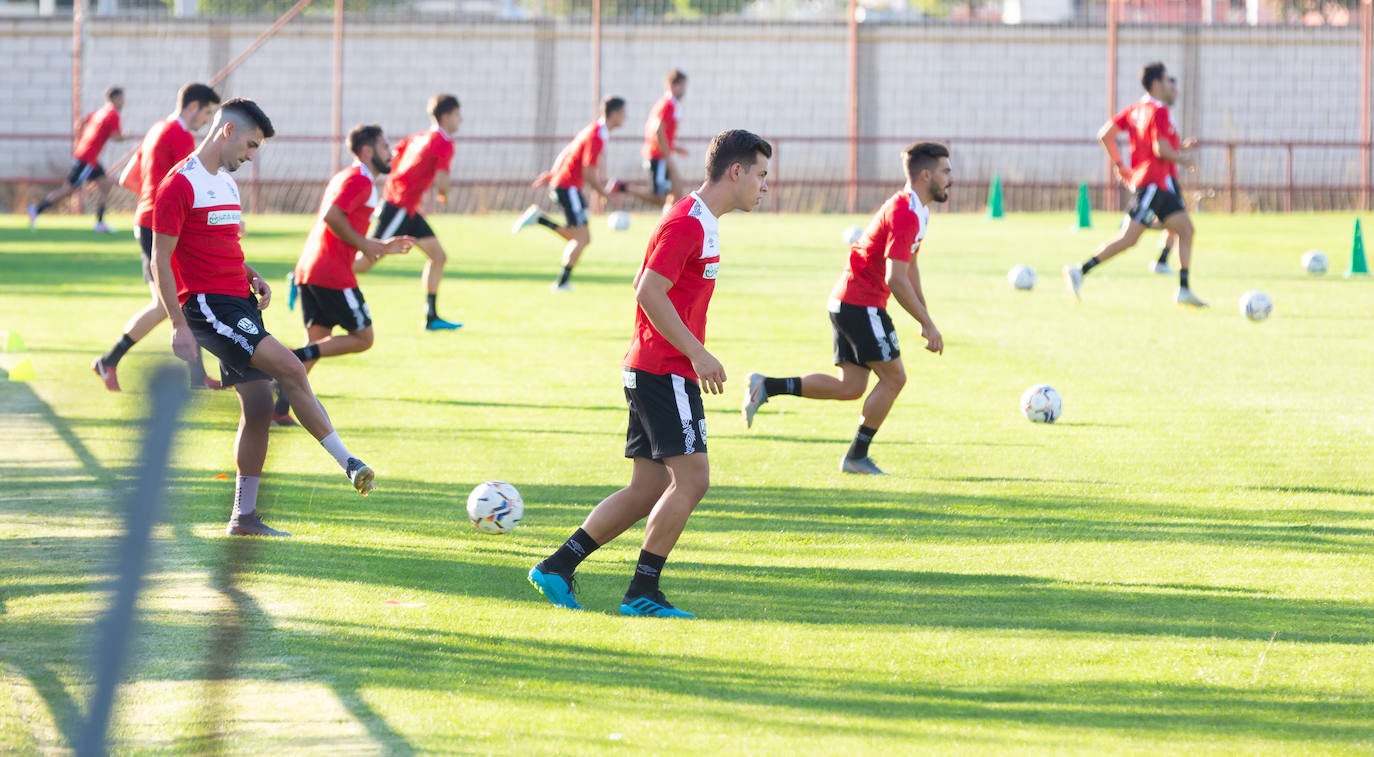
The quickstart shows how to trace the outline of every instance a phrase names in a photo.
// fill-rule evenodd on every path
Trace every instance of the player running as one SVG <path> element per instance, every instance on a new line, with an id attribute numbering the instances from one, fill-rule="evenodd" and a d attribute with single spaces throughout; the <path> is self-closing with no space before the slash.
<path id="1" fill-rule="evenodd" d="M 566 240 L 562 261 L 563 267 L 559 277 L 551 287 L 556 291 L 571 291 L 570 277 L 582 254 L 590 242 L 587 210 L 582 189 L 586 178 L 584 172 L 590 171 L 591 190 L 604 199 L 608 199 L 603 157 L 610 131 L 619 128 L 626 119 L 625 100 L 619 97 L 609 97 L 601 104 L 602 115 L 597 121 L 586 127 L 560 152 L 551 171 L 541 175 L 533 185 L 551 184 L 553 197 L 563 209 L 566 223 L 561 226 L 543 212 L 537 204 L 531 205 L 512 227 L 512 234 L 536 223 L 545 226 Z"/>
<path id="2" fill-rule="evenodd" d="M 666 92 L 653 106 L 645 124 L 645 139 L 642 151 L 649 177 L 647 191 L 638 188 L 637 183 L 613 179 L 607 187 L 609 193 L 623 193 L 649 204 L 663 207 L 665 214 L 676 201 L 682 179 L 676 164 L 675 156 L 687 156 L 687 151 L 677 143 L 680 102 L 686 93 L 687 76 L 682 70 L 669 71 L 665 79 Z"/>
<path id="3" fill-rule="evenodd" d="M 879 208 L 861 238 L 851 247 L 845 270 L 832 291 L 828 309 L 834 333 L 834 361 L 840 376 L 819 373 L 787 378 L 772 378 L 756 373 L 750 375 L 742 410 L 746 426 L 751 428 L 757 410 L 773 396 L 790 395 L 816 399 L 854 400 L 864 396 L 871 371 L 879 378 L 863 404 L 859 428 L 839 468 L 842 473 L 884 475 L 868 454 L 870 444 L 907 381 L 893 323 L 886 309 L 890 295 L 921 325 L 927 351 L 942 355 L 944 339 L 929 315 L 916 258 L 928 227 L 930 204 L 946 202 L 952 183 L 952 170 L 946 145 L 926 142 L 911 144 L 902 151 L 907 185 Z"/>
<path id="4" fill-rule="evenodd" d="M 1189 274 L 1194 230 L 1189 215 L 1173 180 L 1176 164 L 1191 168 L 1197 167 L 1189 147 L 1182 147 L 1169 110 L 1178 95 L 1177 79 L 1168 75 L 1164 63 L 1154 62 L 1142 67 L 1141 82 L 1146 94 L 1101 126 L 1097 137 L 1113 162 L 1117 177 L 1135 192 L 1135 197 L 1118 235 L 1101 246 L 1094 255 L 1082 264 L 1066 266 L 1063 270 L 1066 284 L 1076 300 L 1081 300 L 1082 279 L 1098 265 L 1134 246 L 1145 230 L 1157 219 L 1177 237 L 1179 261 L 1179 286 L 1175 295 L 1175 303 L 1199 308 L 1208 306 L 1189 289 Z M 1124 130 L 1129 136 L 1132 165 L 1127 169 L 1119 154 L 1116 138 Z"/>
<path id="5" fill-rule="evenodd" d="M 644 542 L 634 574 L 619 609 L 623 615 L 686 618 L 695 616 L 673 606 L 660 590 L 660 574 L 689 517 L 708 489 L 709 472 L 702 390 L 720 394 L 727 376 L 722 365 L 704 346 L 707 311 L 720 265 L 718 217 L 735 210 L 752 211 L 766 193 L 771 146 L 755 134 L 734 129 L 715 136 L 707 151 L 705 184 L 673 206 L 652 235 L 640 270 L 635 279 L 637 309 L 633 337 L 624 361 L 623 382 L 629 413 L 625 456 L 634 459 L 630 484 L 603 500 L 560 548 L 529 571 L 528 579 L 551 603 L 571 609 L 582 609 L 573 592 L 574 570 L 589 554 L 647 516 Z"/>
<path id="6" fill-rule="evenodd" d="M 73 165 L 62 187 L 50 192 L 38 205 L 29 205 L 27 211 L 31 229 L 35 227 L 38 216 L 54 204 L 72 194 L 86 181 L 95 181 L 97 189 L 97 205 L 95 231 L 101 233 L 111 233 L 112 229 L 103 221 L 108 195 L 113 182 L 99 162 L 100 155 L 108 140 L 122 141 L 126 138 L 122 131 L 120 113 L 126 101 L 123 88 L 112 86 L 106 90 L 106 105 L 86 116 L 82 123 L 80 137 L 73 155 Z"/>
<path id="7" fill-rule="evenodd" d="M 235 98 L 223 103 L 207 136 L 200 146 L 165 178 L 158 191 L 154 211 L 154 274 L 160 299 L 172 323 L 172 351 L 183 360 L 195 359 L 197 344 L 219 357 L 224 384 L 236 388 L 242 408 L 235 446 L 237 475 L 234 505 L 226 531 L 231 535 L 290 536 L 265 524 L 256 510 L 258 488 L 267 450 L 272 401 L 267 379 L 276 378 L 296 400 L 296 408 L 302 423 L 339 464 L 357 491 L 365 495 L 375 488 L 373 471 L 347 450 L 312 391 L 305 370 L 299 358 L 265 331 L 261 311 L 270 304 L 271 291 L 264 279 L 246 263 L 240 241 L 242 213 L 238 189 L 231 173 L 252 159 L 264 140 L 276 133 L 269 119 L 252 99 Z"/>

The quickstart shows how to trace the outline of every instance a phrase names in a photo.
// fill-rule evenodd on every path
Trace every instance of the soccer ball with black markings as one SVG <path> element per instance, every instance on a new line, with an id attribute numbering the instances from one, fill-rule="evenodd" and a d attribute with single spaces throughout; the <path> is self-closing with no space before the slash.
<path id="1" fill-rule="evenodd" d="M 469 518 L 475 528 L 484 533 L 493 534 L 507 534 L 520 524 L 523 514 L 523 500 L 517 489 L 509 483 L 498 481 L 486 481 L 476 486 L 468 496 L 466 507 Z"/>
<path id="2" fill-rule="evenodd" d="M 1252 321 L 1261 321 L 1269 317 L 1273 309 L 1272 299 L 1266 293 L 1256 290 L 1251 290 L 1243 294 L 1239 301 L 1239 307 L 1241 314 Z"/>
<path id="3" fill-rule="evenodd" d="M 1054 423 L 1062 413 L 1062 397 L 1054 388 L 1048 385 L 1040 384 L 1028 388 L 1021 397 L 1021 405 L 1022 411 L 1026 418 L 1035 423 Z"/>

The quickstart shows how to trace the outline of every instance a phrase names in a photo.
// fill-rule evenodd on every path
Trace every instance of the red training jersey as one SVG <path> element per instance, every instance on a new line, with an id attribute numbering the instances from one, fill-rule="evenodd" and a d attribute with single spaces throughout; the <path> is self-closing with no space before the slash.
<path id="1" fill-rule="evenodd" d="M 452 139 L 436 127 L 427 131 L 411 135 L 398 142 L 393 149 L 393 169 L 385 183 L 383 194 L 385 201 L 404 209 L 411 215 L 417 212 L 424 194 L 430 188 L 438 171 L 449 171 L 455 150 Z"/>
<path id="2" fill-rule="evenodd" d="M 888 199 L 876 213 L 859 241 L 852 246 L 843 274 L 832 290 L 831 298 L 852 305 L 867 307 L 886 307 L 891 293 L 887 283 L 887 259 L 911 261 L 917 253 L 928 223 L 929 210 L 909 186 Z"/>
<path id="3" fill-rule="evenodd" d="M 691 333 L 704 344 L 707 309 L 715 284 L 720 261 L 718 220 L 694 191 L 673 205 L 652 235 L 640 271 L 651 270 L 664 276 L 673 282 L 666 295 Z M 694 381 L 699 380 L 690 360 L 655 329 L 642 309 L 637 306 L 633 338 L 623 361 L 626 367 L 659 375 L 674 374 Z"/>
<path id="4" fill-rule="evenodd" d="M 657 101 L 651 110 L 645 126 L 645 139 L 643 154 L 646 159 L 661 159 L 668 157 L 659 146 L 657 136 L 657 124 L 661 122 L 664 128 L 666 147 L 670 152 L 676 145 L 676 136 L 678 124 L 678 102 L 669 92 Z"/>
<path id="5" fill-rule="evenodd" d="M 603 119 L 584 128 L 566 147 L 556 159 L 551 173 L 550 182 L 553 187 L 560 188 L 581 187 L 584 181 L 583 169 L 595 166 L 603 153 L 608 140 L 608 129 Z"/>
<path id="6" fill-rule="evenodd" d="M 164 179 L 156 193 L 153 226 L 155 234 L 179 237 L 170 261 L 177 286 L 178 300 L 183 306 L 193 294 L 220 294 L 247 298 L 251 294 L 239 238 L 242 211 L 237 186 L 230 173 L 222 168 L 215 174 L 210 174 L 196 155 L 191 155 Z"/>
<path id="7" fill-rule="evenodd" d="M 113 104 L 107 103 L 103 107 L 88 115 L 84 123 L 74 154 L 75 159 L 85 164 L 95 166 L 98 162 L 100 154 L 109 138 L 113 135 L 121 132 L 121 123 L 119 111 L 114 108 Z"/>
<path id="8" fill-rule="evenodd" d="M 181 162 L 195 150 L 194 136 L 179 117 L 170 117 L 155 124 L 143 140 L 135 159 L 138 163 L 137 171 L 141 177 L 135 223 L 139 227 L 152 228 L 153 222 L 155 194 L 162 181 L 176 164 Z"/>
<path id="9" fill-rule="evenodd" d="M 378 197 L 372 173 L 358 161 L 334 175 L 326 188 L 317 217 L 295 270 L 295 282 L 299 285 L 311 285 L 340 290 L 356 288 L 358 284 L 353 268 L 357 249 L 337 237 L 326 223 L 324 217 L 331 207 L 337 206 L 345 213 L 350 227 L 360 235 L 366 237 L 367 227 L 374 208 L 378 205 Z"/>
<path id="10" fill-rule="evenodd" d="M 1147 95 L 1136 102 L 1126 107 L 1113 118 L 1113 124 L 1128 134 L 1130 150 L 1131 185 L 1136 191 L 1151 184 L 1169 190 L 1168 179 L 1174 175 L 1173 163 L 1154 154 L 1154 142 L 1161 139 L 1172 145 L 1179 144 L 1179 138 L 1167 106 L 1161 101 Z"/>

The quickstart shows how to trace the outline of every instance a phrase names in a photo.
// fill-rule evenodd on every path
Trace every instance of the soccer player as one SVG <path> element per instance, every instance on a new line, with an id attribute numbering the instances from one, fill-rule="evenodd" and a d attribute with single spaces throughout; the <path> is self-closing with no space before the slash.
<path id="1" fill-rule="evenodd" d="M 120 113 L 126 100 L 122 87 L 112 86 L 106 90 L 106 104 L 86 117 L 82 122 L 81 134 L 74 152 L 73 166 L 62 187 L 50 192 L 38 205 L 29 205 L 27 209 L 31 229 L 35 226 L 39 215 L 57 202 L 73 193 L 86 181 L 95 181 L 97 189 L 97 205 L 95 231 L 102 233 L 111 233 L 111 228 L 103 220 L 109 192 L 113 182 L 99 162 L 100 155 L 107 141 L 111 139 L 121 141 L 126 138 L 122 131 Z"/>
<path id="2" fill-rule="evenodd" d="M 854 400 L 864 396 L 871 371 L 879 379 L 863 403 L 860 425 L 839 469 L 844 473 L 884 475 L 869 455 L 869 445 L 893 406 L 906 381 L 894 326 L 886 308 L 890 295 L 921 325 L 928 352 L 943 353 L 943 338 L 930 317 L 916 259 L 928 227 L 930 204 L 946 202 L 953 181 L 948 148 L 939 143 L 922 142 L 909 145 L 902 152 L 907 185 L 882 205 L 859 240 L 851 247 L 843 274 L 833 289 L 828 307 L 834 335 L 834 362 L 840 371 L 838 377 L 821 373 L 789 378 L 773 378 L 751 373 L 742 410 L 746 427 L 751 427 L 757 410 L 773 396 L 792 395 L 816 399 Z"/>
<path id="3" fill-rule="evenodd" d="M 709 475 L 702 391 L 721 394 L 726 377 L 723 365 L 703 346 L 707 311 L 720 264 L 718 218 L 733 210 L 752 211 L 766 193 L 771 146 L 753 133 L 730 129 L 713 138 L 706 156 L 707 182 L 672 207 L 651 237 L 641 269 L 634 280 L 637 306 L 633 337 L 624 361 L 623 382 L 629 413 L 625 456 L 634 459 L 630 483 L 598 504 L 561 547 L 529 571 L 529 581 L 555 605 L 581 610 L 573 592 L 573 575 L 581 560 L 647 516 L 645 539 L 632 580 L 620 606 L 621 614 L 692 619 L 693 615 L 671 605 L 660 589 L 660 574 L 689 517 L 708 489 Z"/>
<path id="4" fill-rule="evenodd" d="M 681 181 L 674 156 L 687 156 L 687 151 L 676 143 L 679 119 L 678 115 L 679 103 L 686 93 L 687 75 L 680 70 L 675 69 L 667 74 L 665 81 L 667 91 L 653 106 L 645 124 L 645 140 L 642 151 L 649 175 L 648 192 L 638 189 L 633 183 L 614 179 L 607 187 L 610 193 L 624 193 L 649 204 L 663 207 L 665 213 L 673 206 L 678 196 L 678 187 Z"/>
<path id="5" fill-rule="evenodd" d="M 370 312 L 352 267 L 359 256 L 374 261 L 384 255 L 407 253 L 416 240 L 406 236 L 379 240 L 366 237 L 367 225 L 378 202 L 374 177 L 387 174 L 391 167 L 391 151 L 380 125 L 358 125 L 348 133 L 348 143 L 356 162 L 333 176 L 324 193 L 318 215 L 295 269 L 293 280 L 298 287 L 307 344 L 293 351 L 309 371 L 319 358 L 367 351 L 372 346 L 374 337 Z M 283 390 L 273 410 L 273 422 L 279 425 L 297 425 L 289 414 L 289 397 Z M 342 328 L 346 333 L 333 335 L 335 326 Z"/>
<path id="6" fill-rule="evenodd" d="M 1161 244 L 1158 258 L 1150 267 L 1151 271 L 1157 274 L 1168 275 L 1174 273 L 1168 264 L 1168 259 L 1174 246 L 1178 243 L 1178 235 L 1166 228 L 1161 236 Z M 1175 191 L 1186 208 L 1186 199 L 1179 183 L 1178 170 L 1178 164 L 1171 164 L 1171 176 Z M 1181 149 L 1190 150 L 1196 146 L 1197 140 L 1193 138 L 1183 139 L 1180 144 L 1177 140 L 1177 132 L 1170 144 L 1177 150 Z M 1162 224 L 1157 219 L 1150 228 L 1162 228 Z"/>
<path id="7" fill-rule="evenodd" d="M 459 329 L 463 324 L 444 320 L 437 315 L 436 299 L 447 255 L 419 209 L 424 195 L 433 185 L 439 204 L 447 204 L 450 185 L 450 170 L 454 152 L 453 138 L 462 122 L 459 99 L 452 94 L 437 94 L 428 101 L 428 109 L 434 125 L 427 131 L 414 134 L 402 139 L 393 150 L 394 169 L 385 182 L 381 209 L 371 235 L 375 239 L 388 239 L 399 236 L 411 237 L 428 258 L 422 276 L 426 294 L 426 329 L 433 331 Z M 362 256 L 355 263 L 355 272 L 369 271 L 377 260 Z"/>
<path id="8" fill-rule="evenodd" d="M 603 154 L 609 138 L 609 132 L 623 125 L 626 115 L 624 98 L 610 96 L 602 104 L 602 115 L 597 121 L 586 127 L 560 152 L 550 172 L 540 176 L 535 185 L 549 183 L 553 188 L 552 196 L 562 207 L 567 222 L 561 226 L 542 212 L 537 204 L 531 205 L 517 221 L 512 233 L 535 223 L 545 226 L 567 241 L 562 258 L 563 267 L 559 277 L 551 287 L 556 291 L 571 291 L 570 277 L 590 239 L 587 208 L 583 198 L 584 171 L 591 169 L 591 191 L 607 199 Z"/>
<path id="9" fill-rule="evenodd" d="M 374 471 L 348 451 L 312 391 L 300 359 L 265 330 L 261 313 L 271 302 L 271 290 L 261 276 L 246 263 L 240 241 L 241 209 L 238 189 L 231 173 L 252 159 L 264 140 L 276 133 L 269 119 L 252 99 L 235 98 L 223 103 L 204 142 L 161 182 L 154 206 L 154 274 L 160 299 L 172 323 L 173 352 L 185 361 L 195 359 L 197 344 L 219 357 L 224 384 L 236 387 L 242 408 L 235 445 L 237 476 L 234 505 L 226 531 L 231 535 L 289 536 L 265 524 L 256 510 L 257 494 L 267 450 L 272 401 L 267 379 L 276 378 L 294 399 L 300 421 L 340 465 L 356 490 L 365 495 L 375 488 Z"/>
<path id="10" fill-rule="evenodd" d="M 211 118 L 221 98 L 210 86 L 199 83 L 186 83 L 177 94 L 178 110 L 153 126 L 145 136 L 130 168 L 139 178 L 138 201 L 135 213 L 135 235 L 141 247 L 143 276 L 149 287 L 150 301 L 126 321 L 122 336 L 107 352 L 92 363 L 92 369 L 110 391 L 120 391 L 117 375 L 117 366 L 129 349 L 166 318 L 166 313 L 159 299 L 152 272 L 153 209 L 156 189 L 172 167 L 190 155 L 195 148 L 193 132 L 199 131 Z M 195 388 L 219 386 L 219 381 L 207 377 L 198 353 L 197 358 L 189 363 L 191 385 Z"/>
<path id="11" fill-rule="evenodd" d="M 1189 282 L 1193 229 L 1189 215 L 1173 181 L 1175 163 L 1193 169 L 1196 165 L 1189 149 L 1179 147 L 1178 135 L 1168 109 L 1177 98 L 1177 79 L 1167 73 L 1164 63 L 1152 62 L 1142 68 L 1141 81 L 1146 93 L 1141 99 L 1125 108 L 1102 126 L 1098 133 L 1099 140 L 1113 162 L 1117 176 L 1135 192 L 1135 198 L 1118 235 L 1102 245 L 1093 256 L 1080 265 L 1071 265 L 1064 268 L 1065 281 L 1076 300 L 1081 300 L 1082 279 L 1098 265 L 1135 245 L 1145 230 L 1157 219 L 1171 232 L 1177 235 L 1179 260 L 1179 285 L 1174 298 L 1177 304 L 1200 308 L 1208 306 L 1190 290 Z M 1119 155 L 1116 138 L 1123 130 L 1129 135 L 1131 164 L 1129 170 Z"/>

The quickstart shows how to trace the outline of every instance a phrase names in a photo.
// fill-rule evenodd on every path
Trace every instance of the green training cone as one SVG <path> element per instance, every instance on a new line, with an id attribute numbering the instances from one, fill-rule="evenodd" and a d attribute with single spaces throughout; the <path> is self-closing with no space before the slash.
<path id="1" fill-rule="evenodd" d="M 4 348 L 6 352 L 23 352 L 27 350 L 26 345 L 21 335 L 17 332 L 13 331 L 8 331 Z"/>
<path id="2" fill-rule="evenodd" d="M 32 381 L 35 377 L 35 371 L 31 359 L 25 358 L 15 365 L 9 372 L 9 377 L 10 381 L 19 382 L 25 382 Z"/>
<path id="3" fill-rule="evenodd" d="M 1002 186 L 999 174 L 994 174 L 992 177 L 989 190 L 988 211 L 988 217 L 996 219 L 1004 217 L 1003 194 Z"/>
<path id="4" fill-rule="evenodd" d="M 1080 183 L 1078 192 L 1077 203 L 1077 229 L 1086 229 L 1091 228 L 1091 209 L 1088 184 L 1084 183 Z"/>
<path id="5" fill-rule="evenodd" d="M 1352 245 L 1350 267 L 1346 275 L 1347 278 L 1357 275 L 1370 275 L 1365 254 L 1360 221 L 1357 217 L 1355 221 L 1354 233 Z"/>

